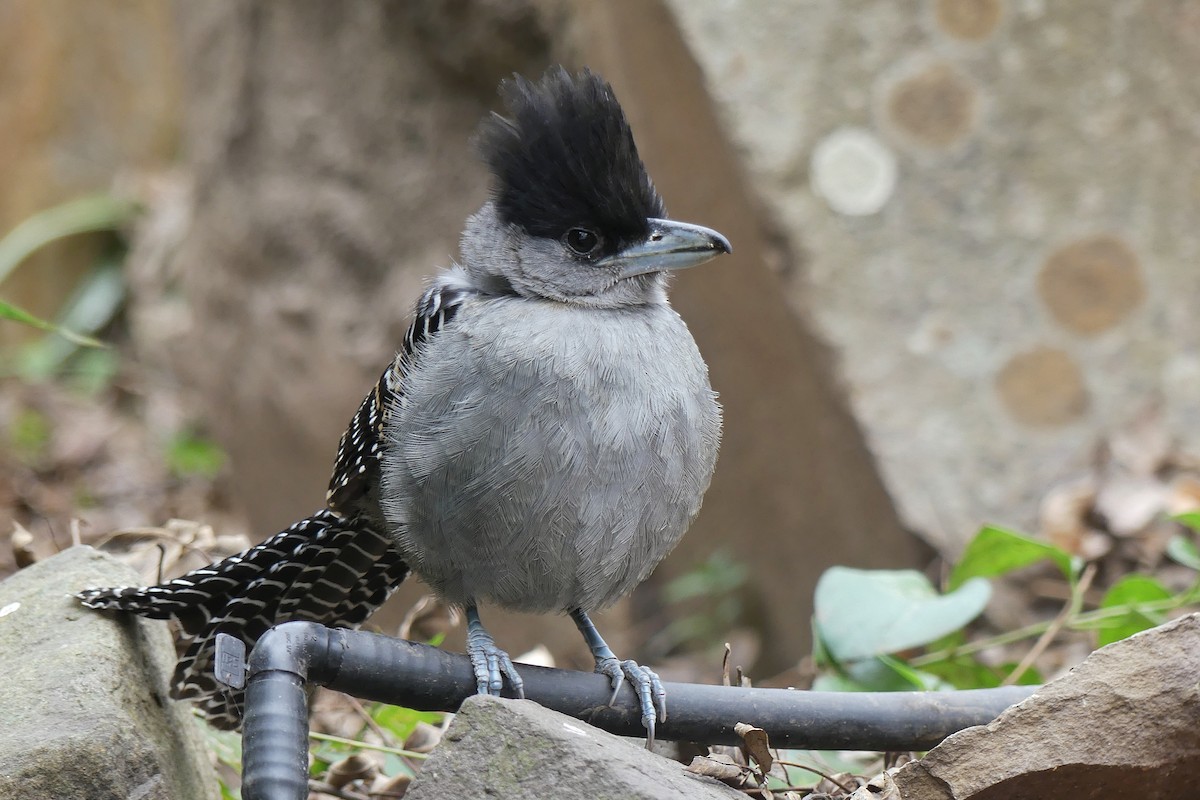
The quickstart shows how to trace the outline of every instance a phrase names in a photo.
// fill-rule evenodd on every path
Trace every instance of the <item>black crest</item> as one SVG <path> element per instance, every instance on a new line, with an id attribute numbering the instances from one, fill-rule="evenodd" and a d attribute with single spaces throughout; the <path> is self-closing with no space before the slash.
<path id="1" fill-rule="evenodd" d="M 501 220 L 520 226 L 532 235 L 558 238 L 575 225 L 592 228 L 604 235 L 610 248 L 644 237 L 648 232 L 647 217 L 665 217 L 664 205 L 640 160 L 630 127 L 609 83 L 586 69 L 575 77 L 560 66 L 551 68 L 537 84 L 519 75 L 502 83 L 500 88 L 509 116 L 494 114 L 482 124 L 478 148 L 494 176 L 494 198 Z"/>

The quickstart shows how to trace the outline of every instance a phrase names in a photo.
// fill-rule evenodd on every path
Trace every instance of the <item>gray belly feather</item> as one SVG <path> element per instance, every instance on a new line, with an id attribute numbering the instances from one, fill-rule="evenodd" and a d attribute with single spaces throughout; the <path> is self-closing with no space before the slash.
<path id="1" fill-rule="evenodd" d="M 426 343 L 403 380 L 404 392 L 391 411 L 390 437 L 383 462 L 383 510 L 401 551 L 417 573 L 451 603 L 491 602 L 523 611 L 593 610 L 610 604 L 641 582 L 676 544 L 699 509 L 714 468 L 720 434 L 720 414 L 703 361 L 683 321 L 667 306 L 635 310 L 585 310 L 529 300 L 493 299 L 466 303 L 453 323 Z"/>

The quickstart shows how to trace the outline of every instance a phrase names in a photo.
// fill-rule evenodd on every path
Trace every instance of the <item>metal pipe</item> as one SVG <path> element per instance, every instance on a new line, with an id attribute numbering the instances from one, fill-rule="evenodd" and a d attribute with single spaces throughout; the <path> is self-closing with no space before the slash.
<path id="1" fill-rule="evenodd" d="M 274 627 L 256 645 L 250 657 L 243 742 L 245 800 L 303 800 L 307 795 L 307 681 L 365 699 L 422 710 L 455 711 L 476 689 L 469 658 L 424 645 L 365 632 L 325 628 L 317 623 L 293 622 Z M 738 744 L 733 725 L 743 721 L 766 730 L 772 747 L 896 751 L 927 750 L 953 732 L 989 722 L 1009 706 L 1030 696 L 1038 687 L 1022 686 L 947 692 L 821 692 L 666 683 L 669 717 L 658 727 L 657 738 L 719 744 Z M 607 678 L 597 674 L 521 665 L 526 698 L 619 735 L 641 736 L 640 707 L 631 688 L 624 687 L 611 708 L 606 705 L 610 694 Z"/>

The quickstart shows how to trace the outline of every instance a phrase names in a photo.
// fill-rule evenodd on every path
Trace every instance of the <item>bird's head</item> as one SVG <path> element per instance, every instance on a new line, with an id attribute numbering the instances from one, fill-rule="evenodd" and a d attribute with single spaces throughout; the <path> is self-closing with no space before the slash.
<path id="1" fill-rule="evenodd" d="M 492 199 L 469 220 L 462 240 L 463 265 L 481 284 L 526 296 L 597 307 L 623 307 L 663 301 L 666 272 L 700 264 L 732 248 L 720 233 L 700 226 L 667 220 L 664 206 L 640 159 L 627 120 L 608 83 L 587 69 L 575 76 L 557 66 L 536 83 L 519 76 L 500 85 L 508 116 L 494 114 L 483 123 L 478 140 L 479 150 L 492 175 Z"/>

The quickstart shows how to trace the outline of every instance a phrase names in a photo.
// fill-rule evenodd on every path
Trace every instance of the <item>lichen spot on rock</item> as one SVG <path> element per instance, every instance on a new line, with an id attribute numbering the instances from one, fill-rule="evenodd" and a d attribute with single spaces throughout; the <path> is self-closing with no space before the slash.
<path id="1" fill-rule="evenodd" d="M 934 148 L 950 147 L 967 136 L 974 126 L 978 101 L 977 92 L 968 79 L 947 64 L 938 63 L 902 80 L 892 88 L 887 100 L 887 115 L 894 126 L 917 143 Z"/>
<path id="2" fill-rule="evenodd" d="M 895 156 L 877 137 L 867 130 L 847 127 L 834 131 L 821 140 L 814 149 L 811 161 L 811 173 L 814 188 L 836 212 L 852 216 L 871 215 L 881 210 L 892 195 L 896 185 L 897 169 Z"/>
<path id="3" fill-rule="evenodd" d="M 1017 421 L 1025 425 L 1042 427 L 1063 425 L 1080 417 L 1088 407 L 1088 394 L 1081 371 L 1073 359 L 1061 349 L 1040 346 L 1013 356 L 1002 368 L 996 377 L 996 388 L 1006 410 Z"/>
<path id="4" fill-rule="evenodd" d="M 938 29 L 955 38 L 970 41 L 981 41 L 987 38 L 996 28 L 1003 14 L 1003 3 L 999 0 L 936 0 L 934 11 Z"/>
<path id="5" fill-rule="evenodd" d="M 1140 267 L 1136 255 L 1124 242 L 1114 236 L 1103 234 L 1071 242 L 1049 256 L 1038 275 L 1038 289 L 1042 299 L 1057 322 L 1069 330 L 1086 335 L 1098 334 L 1121 321 L 1143 301 L 1145 293 Z"/>

